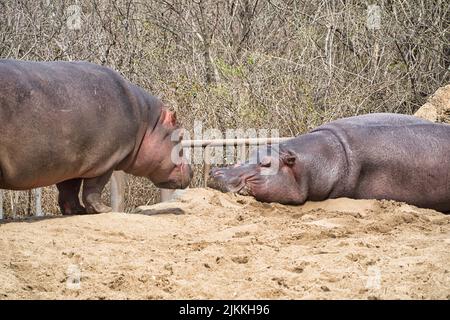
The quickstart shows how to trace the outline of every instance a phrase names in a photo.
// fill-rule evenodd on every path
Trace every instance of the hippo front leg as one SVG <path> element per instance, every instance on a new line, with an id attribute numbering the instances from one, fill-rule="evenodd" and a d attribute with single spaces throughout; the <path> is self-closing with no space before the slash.
<path id="1" fill-rule="evenodd" d="M 87 213 L 104 213 L 109 212 L 113 209 L 110 207 L 105 205 L 101 200 L 101 193 L 111 176 L 112 172 L 111 171 L 101 176 L 92 178 L 84 179 L 83 184 L 83 190 L 82 194 L 83 202 L 86 208 Z"/>
<path id="2" fill-rule="evenodd" d="M 86 213 L 85 208 L 81 204 L 79 198 L 79 193 L 82 181 L 82 179 L 74 179 L 68 180 L 56 184 L 57 188 L 59 192 L 58 197 L 58 203 L 60 207 L 61 212 L 63 215 L 82 214 Z"/>

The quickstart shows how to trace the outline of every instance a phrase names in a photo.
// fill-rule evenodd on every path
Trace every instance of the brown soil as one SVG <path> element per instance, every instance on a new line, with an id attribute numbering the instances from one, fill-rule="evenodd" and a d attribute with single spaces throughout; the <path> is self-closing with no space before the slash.
<path id="1" fill-rule="evenodd" d="M 333 299 L 349 298 L 354 299 L 450 299 L 450 216 L 404 204 L 386 201 L 338 199 L 321 202 L 310 202 L 298 207 L 260 203 L 249 197 L 221 193 L 208 189 L 190 189 L 175 201 L 140 208 L 136 214 L 112 213 L 107 214 L 36 219 L 0 224 L 0 298 L 110 299 L 114 298 L 171 299 L 185 298 L 252 299 L 306 298 Z"/>

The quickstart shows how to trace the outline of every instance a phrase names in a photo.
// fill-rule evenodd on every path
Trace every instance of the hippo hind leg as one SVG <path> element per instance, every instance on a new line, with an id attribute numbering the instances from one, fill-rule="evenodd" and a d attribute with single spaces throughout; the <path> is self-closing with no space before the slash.
<path id="1" fill-rule="evenodd" d="M 106 184 L 111 177 L 112 171 L 111 171 L 101 176 L 92 178 L 84 179 L 83 182 L 83 189 L 82 196 L 83 202 L 86 208 L 87 213 L 104 213 L 112 211 L 111 207 L 105 205 L 101 200 L 101 193 Z"/>
<path id="2" fill-rule="evenodd" d="M 79 198 L 79 193 L 82 181 L 82 179 L 74 179 L 68 180 L 56 184 L 57 188 L 59 192 L 58 197 L 58 203 L 60 207 L 61 212 L 63 215 L 82 214 L 86 213 L 85 208 L 81 204 Z"/>

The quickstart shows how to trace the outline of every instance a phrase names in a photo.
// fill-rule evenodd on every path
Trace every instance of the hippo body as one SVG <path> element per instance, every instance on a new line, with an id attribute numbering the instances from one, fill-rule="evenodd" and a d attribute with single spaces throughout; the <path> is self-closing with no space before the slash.
<path id="1" fill-rule="evenodd" d="M 234 191 L 255 196 L 258 200 L 288 204 L 301 204 L 308 200 L 317 201 L 333 198 L 344 197 L 359 199 L 385 199 L 401 201 L 421 207 L 434 209 L 444 212 L 450 212 L 450 125 L 434 123 L 411 116 L 392 114 L 371 114 L 337 120 L 318 127 L 311 131 L 279 145 L 279 152 L 250 163 L 230 168 L 216 168 L 211 171 L 212 179 L 211 186 L 226 191 Z M 278 166 L 277 173 L 270 175 L 261 175 L 261 171 L 272 166 L 276 162 Z"/>
<path id="2" fill-rule="evenodd" d="M 144 176 L 165 188 L 183 188 L 188 184 L 192 173 L 187 164 L 174 165 L 170 160 L 170 152 L 174 144 L 170 140 L 170 133 L 178 128 L 174 114 L 166 110 L 158 99 L 148 94 L 141 88 L 131 83 L 109 68 L 85 62 L 29 62 L 0 59 L 0 188 L 20 190 L 56 184 L 59 191 L 59 202 L 62 212 L 67 214 L 85 212 L 77 197 L 83 180 L 83 201 L 88 212 L 104 212 L 110 209 L 100 202 L 100 193 L 114 170 L 121 170 L 139 176 Z"/>

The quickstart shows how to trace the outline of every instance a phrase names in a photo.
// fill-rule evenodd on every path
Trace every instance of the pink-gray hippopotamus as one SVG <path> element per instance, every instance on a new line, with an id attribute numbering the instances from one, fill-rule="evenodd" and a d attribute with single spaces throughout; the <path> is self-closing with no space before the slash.
<path id="1" fill-rule="evenodd" d="M 56 184 L 59 193 L 58 201 L 63 214 L 95 213 L 106 212 L 112 210 L 101 201 L 101 192 L 114 170 L 122 170 L 133 175 L 147 177 L 157 186 L 163 188 L 185 188 L 193 177 L 191 168 L 181 154 L 179 161 L 173 161 L 172 150 L 179 142 L 176 137 L 180 128 L 174 113 L 169 111 L 160 100 L 128 81 L 118 73 L 107 67 L 85 62 L 35 62 L 8 60 L 0 60 L 0 188 L 18 190 L 28 189 Z M 80 203 L 79 194 L 82 183 L 82 201 L 85 207 Z"/>
<path id="2" fill-rule="evenodd" d="M 220 190 L 254 196 L 258 200 L 266 202 L 276 202 L 284 204 L 303 204 L 306 200 L 319 201 L 331 198 L 345 197 L 357 199 L 384 199 L 400 201 L 421 207 L 434 209 L 443 212 L 450 212 L 450 125 L 433 123 L 413 116 L 384 113 L 378 113 L 340 119 L 320 126 L 307 133 L 279 144 L 278 148 L 267 146 L 259 148 L 247 163 L 221 168 L 211 169 L 209 186 Z M 276 167 L 274 171 L 270 173 L 270 167 Z"/>

